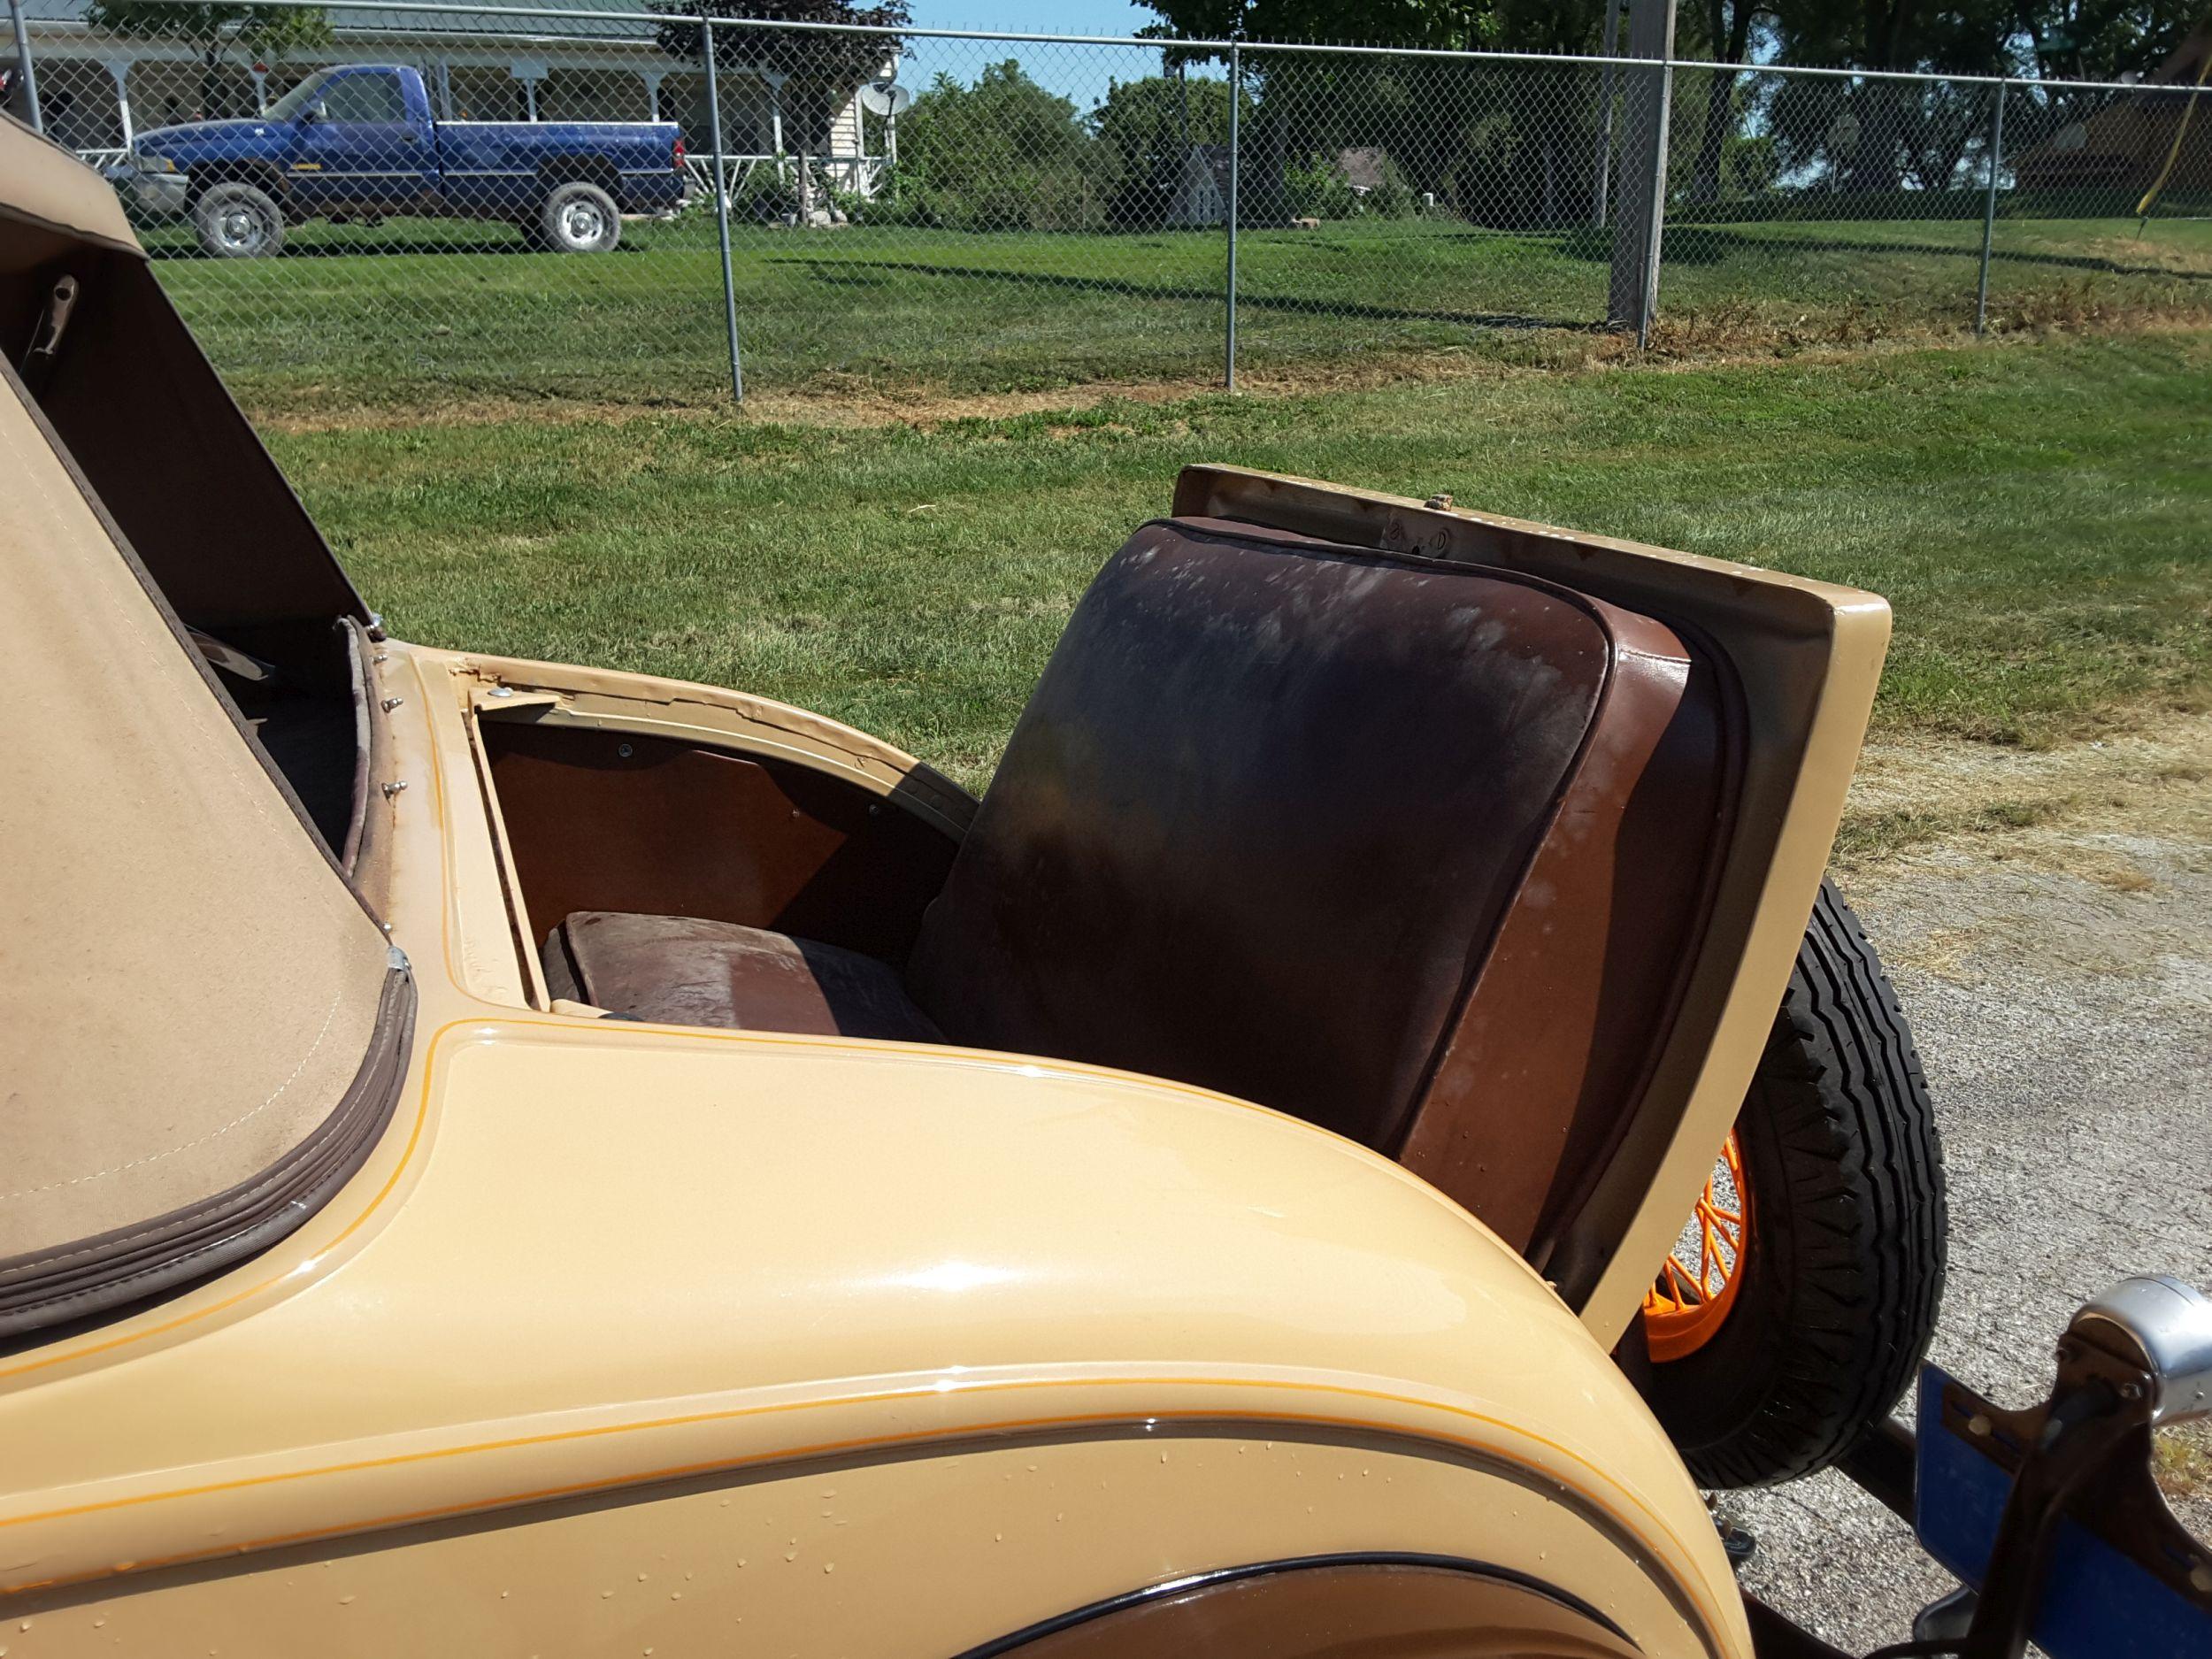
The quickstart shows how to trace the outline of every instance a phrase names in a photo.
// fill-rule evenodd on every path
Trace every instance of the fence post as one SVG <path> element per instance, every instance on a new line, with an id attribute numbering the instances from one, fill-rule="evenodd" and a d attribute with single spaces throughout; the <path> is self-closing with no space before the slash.
<path id="1" fill-rule="evenodd" d="M 1676 10 L 1676 0 L 1631 0 L 1628 57 L 1654 60 L 1623 78 L 1632 119 L 1627 129 L 1630 149 L 1624 157 L 1623 181 L 1628 195 L 1613 239 L 1609 295 L 1609 322 L 1616 327 L 1634 329 L 1640 348 L 1647 345 L 1655 309 L 1665 204 Z M 1642 88 L 1641 110 L 1633 93 Z"/>
<path id="2" fill-rule="evenodd" d="M 728 180 L 726 172 L 725 148 L 719 105 L 715 42 L 710 20 L 703 12 L 700 17 L 711 134 L 712 169 L 720 268 L 725 302 L 728 357 L 733 401 L 741 403 L 744 393 L 729 229 Z"/>
<path id="3" fill-rule="evenodd" d="M 1999 170 L 2001 165 L 2004 109 L 2008 83 L 2001 79 L 1998 86 L 1990 134 L 1983 235 L 1981 246 L 1974 333 L 1979 337 L 1985 333 Z"/>
<path id="4" fill-rule="evenodd" d="M 1236 385 L 1238 254 L 1240 148 L 1240 117 L 1241 83 L 1240 45 L 1234 39 L 1230 42 L 1229 68 L 1228 186 L 1226 202 L 1226 234 L 1225 388 L 1233 393 Z"/>
<path id="5" fill-rule="evenodd" d="M 20 0 L 10 0 L 9 9 L 16 42 L 19 72 L 22 79 L 26 110 L 33 130 L 44 133 L 42 115 L 38 95 L 27 22 Z"/>

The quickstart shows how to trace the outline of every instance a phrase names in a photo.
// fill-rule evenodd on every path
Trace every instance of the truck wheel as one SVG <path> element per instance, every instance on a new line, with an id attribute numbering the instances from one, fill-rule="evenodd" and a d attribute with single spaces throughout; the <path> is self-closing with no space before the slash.
<path id="1" fill-rule="evenodd" d="M 541 246 L 558 252 L 605 252 L 615 249 L 620 239 L 621 219 L 613 198 L 597 186 L 578 180 L 556 186 L 547 196 L 540 210 L 537 225 L 538 239 Z"/>
<path id="2" fill-rule="evenodd" d="M 1887 1414 L 1915 1375 L 1934 1327 L 1945 1274 L 1947 1205 L 1941 1152 L 1920 1062 L 1892 986 L 1852 911 L 1824 881 L 1786 994 L 1736 1125 L 1692 1219 L 1643 1306 L 1644 1335 L 1653 1360 L 1647 1398 L 1698 1481 L 1708 1487 L 1742 1487 L 1793 1479 L 1833 1463 Z"/>
<path id="3" fill-rule="evenodd" d="M 192 211 L 199 244 L 208 256 L 221 258 L 248 258 L 273 257 L 282 250 L 286 227 L 281 209 L 267 191 L 243 182 L 224 182 L 209 187 L 198 198 Z"/>

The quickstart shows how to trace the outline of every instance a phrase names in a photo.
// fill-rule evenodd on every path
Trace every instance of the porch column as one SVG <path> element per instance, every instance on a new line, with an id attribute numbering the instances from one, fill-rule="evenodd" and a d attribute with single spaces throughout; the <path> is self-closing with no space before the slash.
<path id="1" fill-rule="evenodd" d="M 133 61 L 127 58 L 110 58 L 104 61 L 104 65 L 114 81 L 122 144 L 127 150 L 134 145 L 134 131 L 127 87 L 127 78 Z"/>
<path id="2" fill-rule="evenodd" d="M 782 160 L 785 146 L 781 96 L 787 77 L 781 73 L 767 72 L 761 76 L 770 89 L 772 138 L 771 151 L 776 157 L 779 175 L 783 172 Z"/>
<path id="3" fill-rule="evenodd" d="M 660 91 L 665 71 L 649 69 L 638 72 L 645 88 L 648 100 L 648 120 L 657 122 L 662 119 Z"/>
<path id="4" fill-rule="evenodd" d="M 523 85 L 526 98 L 526 119 L 534 124 L 540 119 L 536 87 L 548 73 L 544 63 L 527 60 L 515 60 L 511 65 L 511 75 Z"/>

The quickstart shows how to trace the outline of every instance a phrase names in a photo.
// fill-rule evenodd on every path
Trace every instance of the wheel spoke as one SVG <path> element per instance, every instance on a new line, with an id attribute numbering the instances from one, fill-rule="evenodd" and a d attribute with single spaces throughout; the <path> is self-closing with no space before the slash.
<path id="1" fill-rule="evenodd" d="M 1642 1307 L 1647 1337 L 1655 1360 L 1666 1361 L 1694 1350 L 1710 1338 L 1728 1315 L 1742 1269 L 1748 1234 L 1748 1205 L 1739 1142 L 1732 1131 L 1675 1246 L 1663 1262 Z"/>

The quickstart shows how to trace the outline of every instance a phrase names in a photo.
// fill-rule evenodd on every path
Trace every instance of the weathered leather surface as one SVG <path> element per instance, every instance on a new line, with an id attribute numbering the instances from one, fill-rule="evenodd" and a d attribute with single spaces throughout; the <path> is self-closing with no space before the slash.
<path id="1" fill-rule="evenodd" d="M 660 1023 L 933 1042 L 944 1041 L 935 1025 L 912 1004 L 891 966 L 852 950 L 735 924 L 689 918 L 588 911 L 569 916 L 547 941 L 544 955 L 550 993 L 641 1019 Z"/>
<path id="2" fill-rule="evenodd" d="M 1147 526 L 1105 566 L 1078 608 L 1024 713 L 943 891 L 927 913 L 908 974 L 917 999 L 956 1041 L 1123 1066 L 1206 1086 L 1273 1106 L 1378 1147 L 1395 1147 L 1571 772 L 1608 682 L 1611 641 L 1590 602 L 1532 580 L 1299 540 L 1247 526 L 1191 519 Z"/>
<path id="3" fill-rule="evenodd" d="M 1117 1065 L 1209 1087 L 1284 1110 L 1401 1156 L 1522 1246 L 1616 1143 L 1673 1009 L 1720 830 L 1726 738 L 1717 680 L 1663 625 L 1530 577 L 1319 542 L 1250 526 L 1189 518 L 1148 526 L 1110 561 L 1081 603 L 1032 698 L 909 963 L 909 988 L 955 1041 Z"/>

